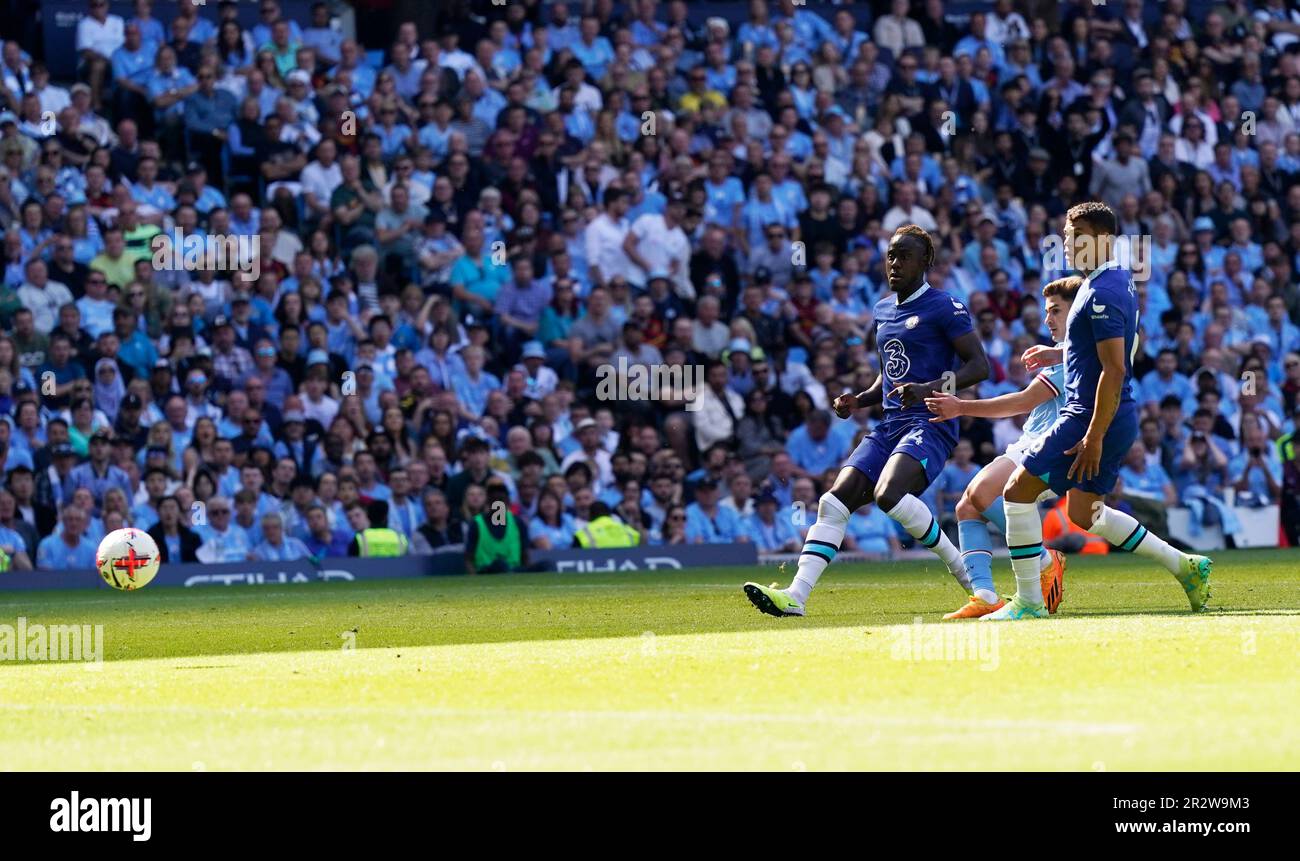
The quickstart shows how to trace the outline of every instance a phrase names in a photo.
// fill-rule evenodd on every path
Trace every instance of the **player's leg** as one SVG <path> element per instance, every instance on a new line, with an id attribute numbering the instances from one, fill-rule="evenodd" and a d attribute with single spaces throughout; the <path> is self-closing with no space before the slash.
<path id="1" fill-rule="evenodd" d="M 885 432 L 879 429 L 863 439 L 839 474 L 831 488 L 819 499 L 817 519 L 808 532 L 800 555 L 795 578 L 786 590 L 749 581 L 743 588 L 752 603 L 763 612 L 777 616 L 804 615 L 806 602 L 817 582 L 840 548 L 852 511 L 872 501 L 873 475 L 879 475 L 880 466 L 884 461 Z"/>
<path id="2" fill-rule="evenodd" d="M 787 592 L 800 603 L 805 603 L 821 575 L 840 549 L 852 512 L 872 501 L 871 482 L 867 475 L 856 466 L 846 466 L 841 469 L 832 488 L 819 499 L 817 519 L 808 532 L 801 553 L 795 578 Z"/>
<path id="3" fill-rule="evenodd" d="M 1015 468 L 1015 463 L 1004 456 L 999 456 L 981 470 L 964 491 L 956 507 L 960 548 L 974 600 L 969 606 L 981 605 L 995 608 L 1001 603 L 995 589 L 992 570 L 992 544 L 987 522 L 999 523 L 1005 533 L 1005 523 L 999 510 L 994 521 L 985 513 L 1000 507 L 1000 497 L 1007 480 Z M 965 612 L 964 618 L 973 612 L 964 607 L 959 613 Z"/>
<path id="4" fill-rule="evenodd" d="M 1154 560 L 1177 578 L 1185 593 L 1194 613 L 1204 609 L 1210 597 L 1210 578 L 1213 563 L 1208 557 L 1180 552 L 1166 541 L 1148 530 L 1129 514 L 1105 505 L 1103 495 L 1076 487 L 1069 492 L 1067 508 L 1071 521 L 1090 532 L 1123 549 Z"/>
<path id="5" fill-rule="evenodd" d="M 1031 472 L 1026 465 L 1021 465 L 1013 474 L 1004 487 L 1003 502 L 1006 524 L 1006 538 L 1017 589 L 1015 597 L 998 611 L 982 617 L 991 620 L 1007 620 L 1048 616 L 1044 600 L 1039 559 L 1042 553 L 1042 526 L 1037 507 L 1037 499 L 1049 487 L 1044 480 Z"/>
<path id="6" fill-rule="evenodd" d="M 873 492 L 877 505 L 919 542 L 938 556 L 965 591 L 970 591 L 970 584 L 959 550 L 943 532 L 929 508 L 919 498 L 935 477 L 926 470 L 931 460 L 924 464 L 908 450 L 896 450 L 887 461 Z M 941 455 L 939 466 L 946 461 L 946 455 Z"/>

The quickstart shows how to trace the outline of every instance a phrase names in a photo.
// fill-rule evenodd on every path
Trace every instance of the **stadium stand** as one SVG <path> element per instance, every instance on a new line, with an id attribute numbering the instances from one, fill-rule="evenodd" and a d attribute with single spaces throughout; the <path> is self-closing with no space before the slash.
<path id="1" fill-rule="evenodd" d="M 1135 365 L 1144 425 L 1112 504 L 1145 519 L 1166 515 L 1183 541 L 1300 541 L 1300 471 L 1293 443 L 1300 406 L 1300 14 L 1286 1 L 883 2 L 379 2 L 183 3 L 9 0 L 0 72 L 0 219 L 6 259 L 0 297 L 0 546 L 13 568 L 88 568 L 100 536 L 125 524 L 150 530 L 171 560 L 221 562 L 357 555 L 356 527 L 399 532 L 410 553 L 463 552 L 467 529 L 487 528 L 490 493 L 510 501 L 512 534 L 537 551 L 578 545 L 595 505 L 650 544 L 754 542 L 764 555 L 797 551 L 819 496 L 877 412 L 836 421 L 827 408 L 840 392 L 865 389 L 878 373 L 871 311 L 884 292 L 883 249 L 895 227 L 914 222 L 932 233 L 939 253 L 929 281 L 969 305 L 995 370 L 971 397 L 1011 392 L 1029 382 L 1020 353 L 1048 340 L 1038 289 L 1065 265 L 1046 251 L 1072 203 L 1101 198 L 1116 210 L 1138 274 L 1143 339 Z M 1019 420 L 963 419 L 964 445 L 925 499 L 942 516 L 978 469 L 1019 435 Z M 913 541 L 870 506 L 854 516 L 845 550 L 887 558 Z"/>

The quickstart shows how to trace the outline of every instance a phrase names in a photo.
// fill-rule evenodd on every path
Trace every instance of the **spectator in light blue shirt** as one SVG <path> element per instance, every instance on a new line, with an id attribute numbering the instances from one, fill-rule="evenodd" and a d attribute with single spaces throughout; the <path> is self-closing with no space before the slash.
<path id="1" fill-rule="evenodd" d="M 97 546 L 86 533 L 88 522 L 87 514 L 78 506 L 69 504 L 62 509 L 61 525 L 57 531 L 41 540 L 37 550 L 36 568 L 45 570 L 82 571 L 95 569 Z"/>
<path id="2" fill-rule="evenodd" d="M 324 2 L 317 2 L 312 5 L 310 26 L 303 29 L 300 40 L 304 46 L 312 47 L 324 63 L 332 65 L 340 61 L 343 36 L 330 26 L 331 17 L 328 4 Z"/>
<path id="3" fill-rule="evenodd" d="M 156 117 L 160 120 L 168 118 L 180 119 L 184 111 L 184 99 L 197 89 L 197 82 L 193 75 L 186 69 L 177 65 L 175 50 L 165 45 L 159 49 L 153 70 L 147 77 L 146 92 L 155 110 Z"/>
<path id="4" fill-rule="evenodd" d="M 264 515 L 261 519 L 261 523 L 264 539 L 252 548 L 252 555 L 255 559 L 263 561 L 294 561 L 310 557 L 311 553 L 301 540 L 284 534 L 282 517 L 277 511 Z"/>
<path id="5" fill-rule="evenodd" d="M 483 369 L 485 355 L 480 347 L 472 346 L 461 351 L 460 355 L 465 365 L 465 374 L 453 380 L 453 388 L 465 418 L 475 422 L 484 412 L 489 393 L 502 387 L 500 379 Z"/>
<path id="6" fill-rule="evenodd" d="M 789 517 L 781 516 L 776 497 L 770 493 L 764 493 L 756 499 L 754 512 L 745 519 L 746 532 L 761 553 L 787 553 L 796 552 L 800 546 L 800 537 Z"/>
<path id="7" fill-rule="evenodd" d="M 955 516 L 955 507 L 962 494 L 980 469 L 979 465 L 972 462 L 973 448 L 968 440 L 962 439 L 955 445 L 950 461 L 946 464 L 935 482 L 936 500 L 940 516 Z"/>
<path id="8" fill-rule="evenodd" d="M 229 497 L 223 495 L 209 499 L 206 509 L 207 523 L 194 527 L 203 541 L 197 553 L 200 562 L 211 563 L 240 562 L 248 560 L 251 548 L 246 531 L 233 523 L 233 503 Z"/>
<path id="9" fill-rule="evenodd" d="M 900 546 L 895 531 L 895 522 L 876 505 L 868 505 L 860 508 L 850 517 L 845 537 L 852 540 L 852 544 L 846 544 L 846 549 L 853 549 L 860 553 L 891 557 Z"/>
<path id="10" fill-rule="evenodd" d="M 685 535 L 687 543 L 727 544 L 750 541 L 740 516 L 734 508 L 718 505 L 719 493 L 716 481 L 706 477 L 695 486 L 695 501 L 687 506 Z"/>
<path id="11" fill-rule="evenodd" d="M 581 20 L 579 31 L 579 38 L 569 46 L 573 54 L 583 65 L 591 77 L 596 80 L 603 79 L 607 65 L 616 57 L 608 39 L 599 34 L 600 23 L 598 18 L 589 15 Z M 558 51 L 559 45 L 553 45 Z"/>
<path id="12" fill-rule="evenodd" d="M 1241 450 L 1229 461 L 1228 476 L 1235 479 L 1233 486 L 1236 493 L 1237 504 L 1254 507 L 1267 505 L 1277 502 L 1281 494 L 1282 468 L 1275 447 L 1270 441 L 1258 416 L 1244 416 L 1241 428 L 1242 443 Z"/>
<path id="13" fill-rule="evenodd" d="M 573 516 L 563 510 L 563 501 L 552 491 L 543 491 L 538 500 L 537 513 L 528 523 L 528 533 L 535 549 L 559 549 L 571 547 L 577 526 Z"/>
<path id="14" fill-rule="evenodd" d="M 1194 399 L 1196 394 L 1194 386 L 1187 377 L 1177 372 L 1178 357 L 1174 350 L 1167 349 L 1160 352 L 1156 360 L 1156 368 L 1145 375 L 1142 379 L 1137 394 L 1141 403 L 1145 405 L 1158 404 L 1166 397 L 1172 395 L 1185 402 Z"/>
<path id="15" fill-rule="evenodd" d="M 831 432 L 829 415 L 824 411 L 818 410 L 809 414 L 807 421 L 790 434 L 786 447 L 797 468 L 804 473 L 816 477 L 840 466 L 849 452 L 849 444 L 843 436 Z"/>

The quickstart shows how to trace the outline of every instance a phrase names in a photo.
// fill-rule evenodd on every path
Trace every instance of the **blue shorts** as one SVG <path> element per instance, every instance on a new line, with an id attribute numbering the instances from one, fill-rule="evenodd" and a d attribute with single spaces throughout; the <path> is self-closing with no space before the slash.
<path id="1" fill-rule="evenodd" d="M 1134 402 L 1127 402 L 1120 405 L 1103 441 L 1103 447 L 1098 474 L 1086 481 L 1066 478 L 1077 454 L 1064 454 L 1076 445 L 1086 433 L 1090 419 L 1086 416 L 1063 414 L 1035 443 L 1023 462 L 1024 469 L 1047 483 L 1054 492 L 1061 496 L 1074 487 L 1089 493 L 1105 495 L 1114 489 L 1122 464 L 1139 431 L 1138 410 Z"/>
<path id="2" fill-rule="evenodd" d="M 943 469 L 957 441 L 957 421 L 929 422 L 929 412 L 889 414 L 870 434 L 863 438 L 846 463 L 867 475 L 872 482 L 877 482 L 888 459 L 896 452 L 908 455 L 920 463 L 925 471 L 927 487 L 933 483 Z"/>

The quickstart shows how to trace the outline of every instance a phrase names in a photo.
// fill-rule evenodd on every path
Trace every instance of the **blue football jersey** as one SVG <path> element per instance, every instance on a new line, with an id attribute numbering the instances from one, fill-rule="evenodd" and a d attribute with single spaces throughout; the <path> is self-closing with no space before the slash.
<path id="1" fill-rule="evenodd" d="M 901 400 L 888 394 L 901 383 L 927 383 L 940 380 L 945 372 L 953 371 L 962 364 L 953 347 L 953 341 L 974 330 L 972 318 L 965 305 L 945 292 L 925 284 L 906 301 L 900 304 L 897 295 L 891 292 L 875 305 L 874 318 L 880 367 L 884 378 L 884 408 L 888 411 L 913 412 L 929 415 L 923 402 L 904 410 Z"/>
<path id="2" fill-rule="evenodd" d="M 1134 401 L 1132 361 L 1137 342 L 1138 316 L 1138 297 L 1130 272 L 1112 261 L 1088 277 L 1079 292 L 1067 318 L 1067 334 L 1065 346 L 1066 404 L 1062 410 L 1065 414 L 1091 416 L 1095 405 L 1096 391 L 1102 367 L 1096 347 L 1099 342 L 1114 338 L 1124 337 L 1125 377 L 1121 391 L 1121 403 Z"/>

